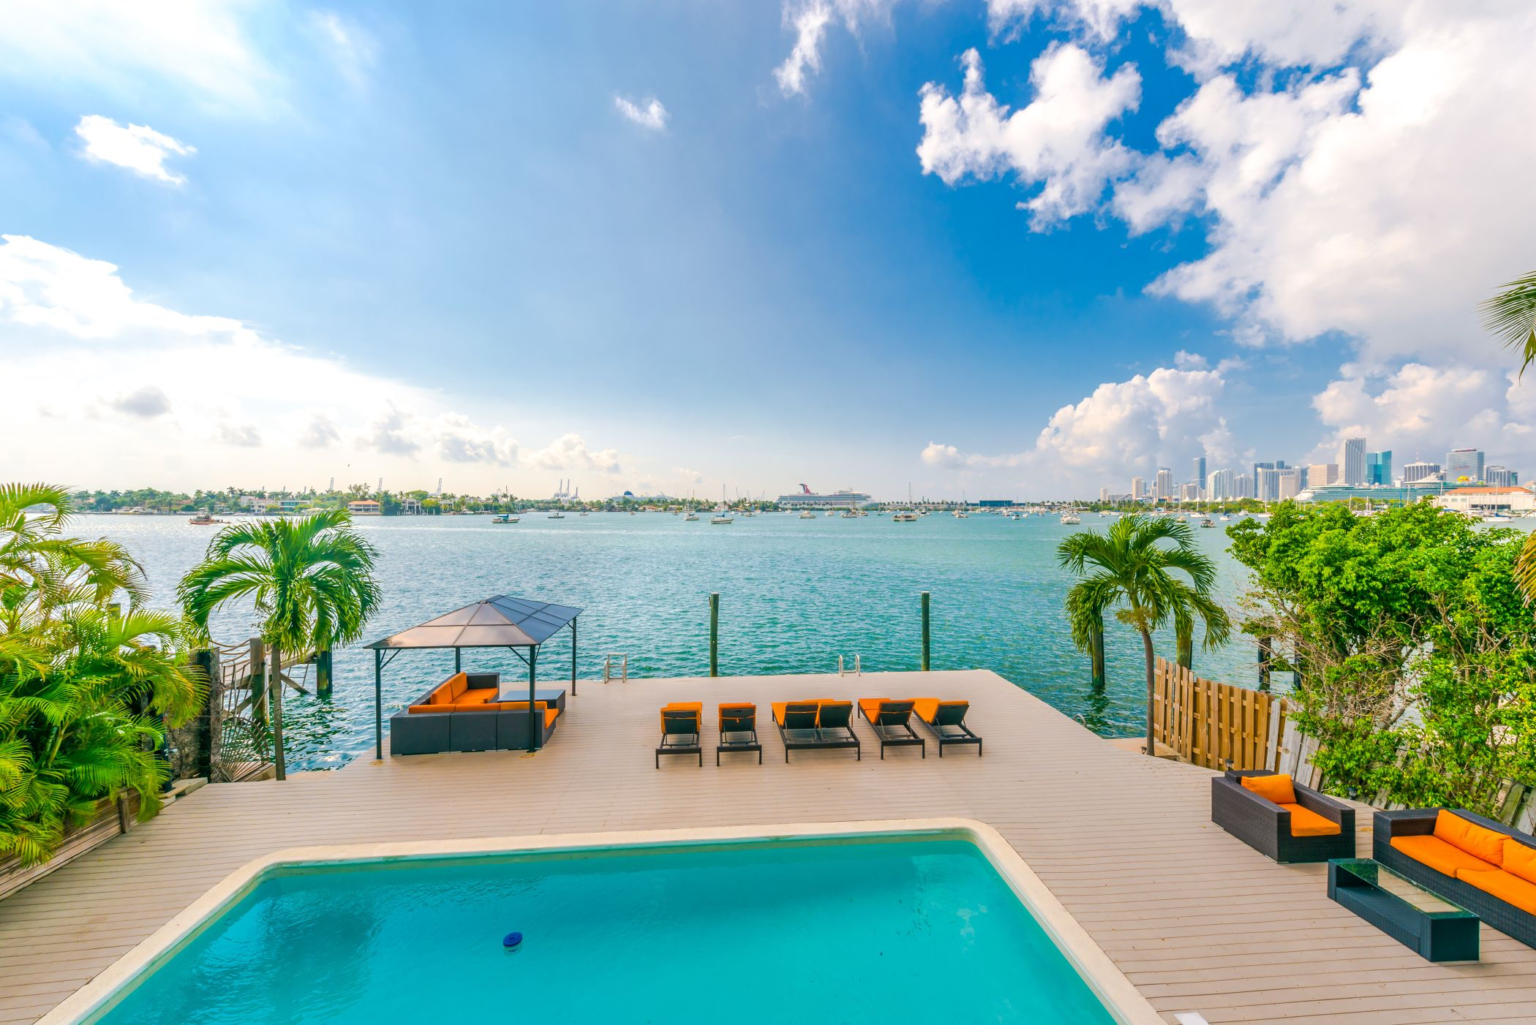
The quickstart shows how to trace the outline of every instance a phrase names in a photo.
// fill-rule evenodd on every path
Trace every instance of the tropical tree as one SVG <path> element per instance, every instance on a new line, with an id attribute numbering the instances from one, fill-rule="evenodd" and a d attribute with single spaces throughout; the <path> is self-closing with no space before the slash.
<path id="1" fill-rule="evenodd" d="M 164 742 L 165 722 L 178 726 L 200 710 L 203 683 L 178 646 L 182 634 L 177 617 L 140 608 L 146 589 L 141 569 L 122 547 L 112 542 L 68 537 L 70 499 L 64 489 L 42 484 L 0 484 L 0 855 L 17 854 L 26 865 L 46 860 L 60 844 L 67 826 L 84 824 L 101 798 L 126 788 L 138 791 L 144 818 L 159 810 L 159 789 L 170 769 L 152 752 Z M 128 597 L 128 612 L 118 612 L 113 599 Z"/>
<path id="2" fill-rule="evenodd" d="M 1155 687 L 1153 633 L 1172 621 L 1177 625 L 1187 624 L 1192 636 L 1194 622 L 1203 624 L 1206 649 L 1223 644 L 1231 631 L 1228 614 L 1211 596 L 1216 574 L 1214 563 L 1197 548 L 1188 521 L 1172 517 L 1151 517 L 1137 514 L 1118 519 L 1106 533 L 1083 531 L 1064 539 L 1058 547 L 1059 564 L 1081 578 L 1068 595 L 1066 607 L 1075 645 L 1094 657 L 1096 677 L 1102 675 L 1104 616 L 1112 610 L 1117 620 L 1137 630 L 1143 641 L 1147 694 L 1146 753 L 1154 754 L 1152 713 Z"/>
<path id="3" fill-rule="evenodd" d="M 305 518 L 243 523 L 225 528 L 211 541 L 204 561 L 186 574 L 177 591 L 188 619 L 206 635 L 211 614 L 229 602 L 251 600 L 261 620 L 260 634 L 272 653 L 271 693 L 276 766 L 279 779 L 285 778 L 281 694 L 281 652 L 325 651 L 356 640 L 381 597 L 373 576 L 375 549 L 350 526 L 350 515 L 342 510 L 329 510 Z"/>
<path id="4" fill-rule="evenodd" d="M 1521 352 L 1521 376 L 1536 358 L 1536 272 L 1531 272 L 1505 284 L 1500 292 L 1481 304 L 1485 326 L 1508 346 Z M 1536 533 L 1529 537 L 1516 566 L 1516 580 L 1528 601 L 1536 600 Z"/>

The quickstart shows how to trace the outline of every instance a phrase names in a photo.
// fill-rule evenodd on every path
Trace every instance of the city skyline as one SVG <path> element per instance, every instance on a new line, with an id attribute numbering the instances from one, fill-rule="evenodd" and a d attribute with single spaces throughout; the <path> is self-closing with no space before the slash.
<path id="1" fill-rule="evenodd" d="M 0 427 L 31 440 L 11 457 L 15 474 L 91 487 L 199 487 L 214 472 L 241 480 L 451 481 L 458 491 L 544 493 L 573 476 L 597 492 L 778 491 L 806 478 L 884 495 L 1079 497 L 1167 466 L 1182 479 L 1197 451 L 1234 472 L 1280 450 L 1300 465 L 1329 460 L 1343 437 L 1391 437 L 1397 453 L 1446 453 L 1470 432 L 1497 466 L 1520 467 L 1536 456 L 1536 390 L 1479 322 L 1476 305 L 1526 266 L 1536 202 L 1524 185 L 1536 148 L 1521 119 L 1536 82 L 1520 47 L 1536 27 L 1530 5 L 1493 0 L 1474 15 L 1430 2 L 1319 4 L 1277 20 L 1168 2 L 792 0 L 759 4 L 464 5 L 442 13 L 399 1 L 100 4 L 20 3 L 0 25 L 0 273 L 0 359 L 16 400 L 0 405 Z"/>

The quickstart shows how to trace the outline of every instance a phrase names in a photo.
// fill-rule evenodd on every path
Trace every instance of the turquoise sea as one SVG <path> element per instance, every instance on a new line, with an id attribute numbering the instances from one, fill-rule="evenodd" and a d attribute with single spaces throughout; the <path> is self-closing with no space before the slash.
<path id="1" fill-rule="evenodd" d="M 632 676 L 705 675 L 708 670 L 708 594 L 721 594 L 721 675 L 833 672 L 841 654 L 850 666 L 857 654 L 866 672 L 920 667 L 920 591 L 932 594 L 932 667 L 991 669 L 1106 736 L 1133 735 L 1145 727 L 1141 644 L 1129 630 L 1111 623 L 1106 645 L 1109 685 L 1098 694 L 1090 686 L 1087 659 L 1073 648 L 1061 606 L 1072 579 L 1056 565 L 1055 546 L 1073 530 L 1105 529 L 1112 520 L 1086 514 L 1080 527 L 1061 525 L 1056 517 L 930 516 L 909 524 L 874 515 L 857 519 L 768 513 L 717 526 L 664 513 L 568 515 L 557 521 L 535 512 L 514 525 L 495 525 L 486 517 L 362 518 L 356 525 L 376 547 L 384 599 L 365 640 L 376 639 L 484 597 L 508 594 L 581 607 L 578 669 L 582 679 L 600 677 L 605 653 L 627 653 Z M 336 654 L 334 698 L 286 697 L 290 766 L 315 768 L 338 764 L 372 747 L 372 657 L 361 646 Z M 172 606 L 176 582 L 200 557 L 217 528 L 191 525 L 180 516 L 80 516 L 75 531 L 119 540 L 145 564 L 156 604 Z M 386 714 L 451 672 L 452 652 L 402 653 L 384 674 Z M 1255 645 L 1241 637 L 1220 651 L 1196 653 L 1196 670 L 1212 678 L 1240 683 L 1256 682 Z M 1247 573 L 1227 555 L 1224 529 L 1195 529 L 1196 539 L 1221 565 L 1221 597 L 1234 603 Z M 539 661 L 541 680 L 569 679 L 569 641 L 559 634 Z M 233 610 L 215 623 L 216 638 L 225 644 L 252 636 L 254 620 L 248 608 Z M 475 666 L 524 674 L 510 654 L 486 653 Z M 1159 651 L 1172 654 L 1172 637 L 1164 637 Z"/>
<path id="2" fill-rule="evenodd" d="M 967 841 L 928 838 L 903 841 L 798 842 L 704 848 L 618 849 L 528 857 L 472 858 L 289 870 L 265 878 L 101 1019 L 113 1025 L 243 1025 L 250 1022 L 347 1023 L 482 1021 L 490 1022 L 659 1023 L 717 1020 L 746 1024 L 804 1021 L 867 1023 L 931 1021 L 1108 1024 L 1114 1019 L 978 849 Z M 516 952 L 504 949 L 502 939 L 515 929 L 524 939 Z"/>

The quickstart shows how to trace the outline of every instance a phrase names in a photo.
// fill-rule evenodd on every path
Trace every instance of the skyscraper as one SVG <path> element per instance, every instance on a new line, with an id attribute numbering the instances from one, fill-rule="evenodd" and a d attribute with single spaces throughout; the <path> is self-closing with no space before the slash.
<path id="1" fill-rule="evenodd" d="M 1233 493 L 1234 475 L 1230 469 L 1223 469 L 1212 472 L 1207 479 L 1207 497 L 1212 501 L 1219 501 L 1228 500 L 1236 497 Z"/>
<path id="2" fill-rule="evenodd" d="M 1193 463 L 1193 473 L 1190 480 L 1198 486 L 1203 486 L 1206 479 L 1206 459 L 1203 455 L 1194 458 Z"/>
<path id="3" fill-rule="evenodd" d="M 1486 465 L 1485 470 L 1485 481 L 1489 486 L 1502 487 L 1511 487 L 1518 486 L 1518 473 L 1500 465 Z"/>
<path id="4" fill-rule="evenodd" d="M 1447 455 L 1445 467 L 1445 477 L 1448 483 L 1470 483 L 1482 481 L 1484 473 L 1484 452 L 1474 448 L 1463 448 L 1450 451 Z"/>
<path id="5" fill-rule="evenodd" d="M 1233 478 L 1232 488 L 1233 492 L 1232 497 L 1236 499 L 1250 499 L 1254 497 L 1254 484 L 1253 479 L 1248 473 L 1238 473 Z"/>
<path id="6" fill-rule="evenodd" d="M 1257 499 L 1262 502 L 1273 502 L 1279 500 L 1279 480 L 1282 472 L 1270 466 L 1261 466 L 1255 469 L 1255 483 Z"/>
<path id="7" fill-rule="evenodd" d="M 1137 476 L 1131 479 L 1131 496 L 1132 500 L 1139 501 L 1145 498 L 1147 493 L 1144 478 Z"/>
<path id="8" fill-rule="evenodd" d="M 1159 468 L 1155 480 L 1155 497 L 1160 500 L 1174 498 L 1174 483 L 1172 471 L 1168 468 Z"/>
<path id="9" fill-rule="evenodd" d="M 1424 461 L 1417 460 L 1405 465 L 1403 479 L 1404 484 L 1435 478 L 1441 471 L 1440 465 Z"/>
<path id="10" fill-rule="evenodd" d="M 1254 462 L 1252 470 L 1252 476 L 1257 481 L 1260 477 L 1261 470 L 1274 470 L 1278 468 L 1274 461 L 1266 461 L 1264 462 Z"/>
<path id="11" fill-rule="evenodd" d="M 1393 484 L 1392 469 L 1392 453 L 1389 449 L 1374 453 L 1366 452 L 1366 478 L 1365 483 L 1376 485 L 1389 485 Z"/>
<path id="12" fill-rule="evenodd" d="M 1366 438 L 1345 438 L 1342 444 L 1342 483 L 1349 485 L 1358 485 L 1366 483 L 1365 460 Z"/>
<path id="13" fill-rule="evenodd" d="M 1339 464 L 1313 464 L 1308 467 L 1307 474 L 1307 488 L 1312 489 L 1339 483 Z"/>
<path id="14" fill-rule="evenodd" d="M 1282 501 L 1295 498 L 1302 489 L 1302 476 L 1303 470 L 1299 468 L 1277 470 L 1277 487 L 1276 500 Z"/>

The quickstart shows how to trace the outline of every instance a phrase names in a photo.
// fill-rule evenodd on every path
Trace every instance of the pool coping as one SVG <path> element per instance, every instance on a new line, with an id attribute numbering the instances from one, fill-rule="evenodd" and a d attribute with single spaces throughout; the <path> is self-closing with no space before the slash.
<path id="1" fill-rule="evenodd" d="M 1123 1025 L 1161 1025 L 1163 1018 L 997 830 L 979 820 L 948 817 L 735 826 L 591 833 L 544 834 L 466 839 L 345 844 L 286 848 L 258 857 L 236 869 L 112 964 L 38 1020 L 40 1025 L 86 1022 L 156 962 L 232 904 L 269 871 L 286 866 L 318 862 L 387 861 L 474 854 L 510 854 L 554 850 L 597 849 L 620 846 L 684 846 L 710 843 L 872 837 L 919 833 L 959 834 L 976 844 L 1115 1020 Z"/>

